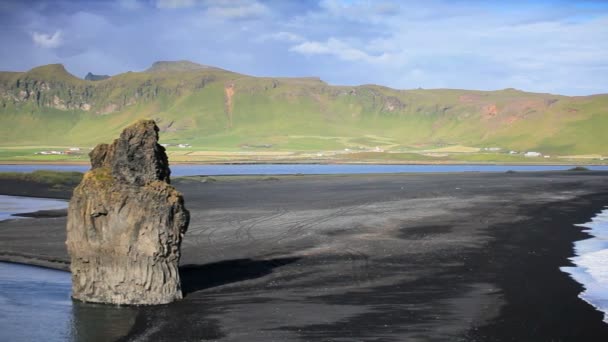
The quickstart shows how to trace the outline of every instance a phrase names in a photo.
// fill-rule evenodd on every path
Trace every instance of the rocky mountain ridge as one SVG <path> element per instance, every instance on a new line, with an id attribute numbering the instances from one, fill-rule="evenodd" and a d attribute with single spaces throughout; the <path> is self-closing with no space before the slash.
<path id="1" fill-rule="evenodd" d="M 398 90 L 376 85 L 346 86 L 332 86 L 316 78 L 289 78 L 253 77 L 186 61 L 158 62 L 145 72 L 128 72 L 97 81 L 82 80 L 69 74 L 62 65 L 41 66 L 24 73 L 8 72 L 0 73 L 0 125 L 13 127 L 0 139 L 0 145 L 31 143 L 89 143 L 93 137 L 103 138 L 94 126 L 108 123 L 115 134 L 135 119 L 147 117 L 156 119 L 167 140 L 207 143 L 212 148 L 237 148 L 242 145 L 270 145 L 285 149 L 296 147 L 306 150 L 351 147 L 344 140 L 365 140 L 360 145 L 417 146 L 440 146 L 457 144 L 471 146 L 497 146 L 514 149 L 541 149 L 557 153 L 603 153 L 608 141 L 597 128 L 608 123 L 608 95 L 575 97 L 525 92 L 513 89 L 486 91 L 447 89 L 427 89 Z M 45 135 L 33 134 L 43 127 L 47 127 Z M 47 128 L 60 125 L 62 132 Z"/>

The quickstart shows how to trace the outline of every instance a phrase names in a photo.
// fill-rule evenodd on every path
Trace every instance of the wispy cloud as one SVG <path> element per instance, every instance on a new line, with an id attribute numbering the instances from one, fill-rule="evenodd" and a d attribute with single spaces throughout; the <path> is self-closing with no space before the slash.
<path id="1" fill-rule="evenodd" d="M 234 19 L 248 19 L 261 17 L 270 13 L 270 9 L 265 5 L 255 0 L 156 0 L 155 4 L 157 9 L 181 9 L 198 8 L 203 9 L 207 17 L 215 20 Z"/>
<path id="2" fill-rule="evenodd" d="M 270 10 L 264 5 L 256 1 L 246 2 L 232 1 L 234 2 L 220 2 L 208 7 L 206 11 L 207 15 L 216 19 L 249 19 L 262 17 L 269 14 Z"/>
<path id="3" fill-rule="evenodd" d="M 156 7 L 162 9 L 170 9 L 187 8 L 196 6 L 199 1 L 195 0 L 157 0 L 156 3 Z"/>
<path id="4" fill-rule="evenodd" d="M 51 34 L 35 32 L 32 33 L 32 39 L 35 45 L 44 48 L 56 48 L 62 45 L 63 41 L 62 40 L 62 32 L 59 30 Z"/>
<path id="5" fill-rule="evenodd" d="M 259 37 L 258 41 L 262 42 L 265 41 L 271 40 L 283 42 L 289 42 L 293 43 L 298 42 L 302 42 L 306 40 L 305 38 L 297 34 L 291 32 L 281 31 L 279 32 L 269 34 L 265 34 Z"/>
<path id="6" fill-rule="evenodd" d="M 306 55 L 327 55 L 334 56 L 345 61 L 364 61 L 372 63 L 388 59 L 390 54 L 385 53 L 378 55 L 372 55 L 360 49 L 355 48 L 343 41 L 342 41 L 333 37 L 324 42 L 312 41 L 307 41 L 293 46 L 288 50 Z"/>
<path id="7" fill-rule="evenodd" d="M 375 1 L 357 1 L 335 0 L 323 0 L 318 3 L 322 11 L 321 12 L 334 17 L 339 17 L 354 21 L 360 22 L 381 20 L 387 17 L 398 15 L 402 9 L 403 3 L 399 1 L 383 1 L 379 0 Z"/>
<path id="8" fill-rule="evenodd" d="M 113 74 L 130 70 L 144 70 L 155 60 L 187 59 L 244 73 L 272 76 L 316 75 L 331 83 L 348 84 L 377 83 L 397 88 L 434 87 L 493 89 L 512 87 L 533 91 L 572 94 L 608 92 L 608 19 L 608 3 L 594 0 L 572 2 L 563 0 L 519 1 L 514 2 L 429 0 L 422 2 L 391 0 L 320 0 L 298 1 L 262 0 L 122 0 L 86 2 L 39 0 L 5 0 L 0 2 L 0 42 L 11 48 L 0 51 L 0 64 L 5 68 L 22 69 L 45 63 L 64 62 L 67 68 L 77 74 L 89 72 Z"/>
<path id="9" fill-rule="evenodd" d="M 117 4 L 122 8 L 130 10 L 135 10 L 140 9 L 144 7 L 144 4 L 140 2 L 137 0 L 117 0 Z"/>

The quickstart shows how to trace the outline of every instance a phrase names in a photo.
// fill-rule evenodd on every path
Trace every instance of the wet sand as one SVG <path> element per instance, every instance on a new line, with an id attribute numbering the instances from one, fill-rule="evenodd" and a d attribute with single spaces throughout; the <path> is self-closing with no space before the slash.
<path id="1" fill-rule="evenodd" d="M 588 237 L 572 224 L 585 222 L 608 204 L 608 172 L 540 172 L 536 173 L 497 173 L 258 177 L 224 177 L 215 182 L 180 179 L 173 184 L 184 193 L 193 220 L 183 244 L 182 275 L 186 298 L 178 303 L 156 307 L 121 308 L 75 303 L 74 322 L 90 333 L 81 340 L 112 340 L 163 341 L 179 340 L 254 341 L 608 341 L 608 324 L 602 323 L 602 314 L 576 296 L 583 288 L 558 269 L 572 256 L 572 242 Z M 69 260 L 65 249 L 65 217 L 48 217 L 0 222 L 0 259 L 67 269 Z M 118 315 L 124 323 L 119 328 L 101 317 Z M 0 184 L 0 194 L 11 194 L 11 184 Z M 102 310 L 110 315 L 90 314 Z"/>

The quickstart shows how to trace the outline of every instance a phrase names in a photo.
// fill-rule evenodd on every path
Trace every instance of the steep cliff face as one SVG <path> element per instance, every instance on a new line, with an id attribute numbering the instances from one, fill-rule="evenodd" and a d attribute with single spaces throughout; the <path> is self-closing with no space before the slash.
<path id="1" fill-rule="evenodd" d="M 168 303 L 182 298 L 178 268 L 181 241 L 186 231 L 189 220 L 189 213 L 185 208 L 182 195 L 169 184 L 170 172 L 164 148 L 158 144 L 158 128 L 152 120 L 142 120 L 126 128 L 113 144 L 99 144 L 90 154 L 92 169 L 86 173 L 81 183 L 74 191 L 68 210 L 67 237 L 66 243 L 71 257 L 72 285 L 72 298 L 88 302 L 143 305 Z"/>
<path id="2" fill-rule="evenodd" d="M 60 65 L 47 65 L 24 72 L 0 72 L 0 146 L 90 146 L 101 139 L 113 137 L 127 123 L 143 117 L 152 117 L 161 126 L 164 142 L 174 144 L 186 142 L 199 148 L 223 150 L 240 149 L 240 146 L 270 145 L 279 150 L 318 152 L 381 146 L 386 149 L 407 150 L 453 145 L 480 147 L 496 146 L 506 150 L 536 150 L 554 155 L 605 154 L 608 137 L 604 131 L 608 121 L 608 95 L 576 97 L 529 93 L 513 89 L 482 91 L 447 89 L 421 89 L 399 90 L 376 85 L 332 86 L 316 78 L 281 78 L 253 77 L 185 61 L 155 63 L 148 71 L 122 73 L 100 81 L 82 80 L 71 75 Z M 109 128 L 100 132 L 99 127 Z"/>
<path id="3" fill-rule="evenodd" d="M 80 110 L 87 111 L 91 110 L 91 104 L 94 94 L 94 88 L 81 80 L 68 73 L 62 65 L 58 64 L 53 64 L 35 68 L 25 73 L 15 73 L 10 75 L 6 75 L 0 79 L 0 97 L 2 102 L 9 102 L 15 104 L 24 104 L 28 103 L 33 104 L 39 107 L 48 107 L 61 110 Z"/>
<path id="4" fill-rule="evenodd" d="M 207 83 L 214 81 L 217 73 L 227 73 L 220 69 L 203 66 L 195 68 L 180 70 L 179 67 L 167 62 L 161 62 L 149 71 L 139 73 L 129 72 L 111 77 L 107 75 L 96 75 L 88 73 L 83 80 L 71 74 L 60 64 L 54 64 L 37 67 L 25 72 L 0 72 L 0 111 L 10 106 L 9 112 L 30 111 L 34 108 L 40 110 L 50 108 L 62 111 L 79 111 L 88 112 L 93 115 L 105 115 L 115 113 L 137 104 L 144 104 L 162 98 L 176 97 L 205 87 Z M 180 81 L 176 82 L 171 73 L 181 74 Z M 197 75 L 185 74 L 198 71 Z"/>

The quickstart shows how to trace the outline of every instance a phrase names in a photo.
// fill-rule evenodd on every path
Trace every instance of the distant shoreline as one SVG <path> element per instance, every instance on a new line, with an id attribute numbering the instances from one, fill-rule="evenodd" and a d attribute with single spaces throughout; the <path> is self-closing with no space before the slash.
<path id="1" fill-rule="evenodd" d="M 396 162 L 390 161 L 363 161 L 355 162 L 333 161 L 322 162 L 316 161 L 305 162 L 299 161 L 289 161 L 279 160 L 277 161 L 244 161 L 222 162 L 190 162 L 170 161 L 170 165 L 274 165 L 366 165 L 462 165 L 473 165 L 522 166 L 533 165 L 546 166 L 601 166 L 608 165 L 608 163 L 596 163 L 578 162 L 574 163 L 562 162 L 558 163 L 550 162 L 541 163 L 537 162 L 532 162 L 528 163 L 520 162 L 515 163 L 509 162 L 440 162 L 418 161 Z M 0 161 L 0 165 L 50 165 L 89 166 L 91 162 L 63 161 L 52 162 L 46 161 Z"/>

